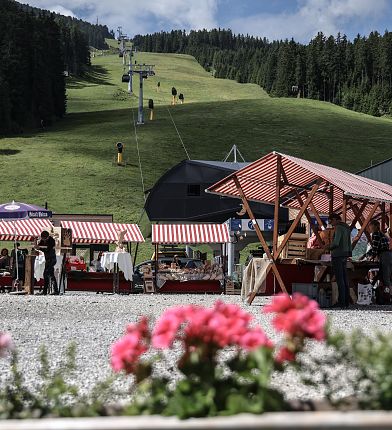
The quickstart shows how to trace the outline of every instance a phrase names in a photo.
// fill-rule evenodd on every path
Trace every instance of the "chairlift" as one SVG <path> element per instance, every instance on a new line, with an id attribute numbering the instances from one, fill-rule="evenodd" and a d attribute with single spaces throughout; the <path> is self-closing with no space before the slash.
<path id="1" fill-rule="evenodd" d="M 299 87 L 298 85 L 293 85 L 291 89 L 292 91 L 292 93 L 298 93 Z"/>
<path id="2" fill-rule="evenodd" d="M 120 59 L 121 58 L 124 56 L 123 52 L 120 52 L 119 55 Z"/>
<path id="3" fill-rule="evenodd" d="M 122 82 L 125 83 L 129 83 L 130 81 L 130 75 L 128 74 L 123 74 L 122 77 Z"/>

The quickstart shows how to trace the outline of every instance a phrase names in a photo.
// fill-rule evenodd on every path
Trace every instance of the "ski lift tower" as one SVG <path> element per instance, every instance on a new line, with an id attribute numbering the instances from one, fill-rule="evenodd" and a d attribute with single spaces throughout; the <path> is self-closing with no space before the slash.
<path id="1" fill-rule="evenodd" d="M 143 83 L 144 79 L 146 79 L 150 76 L 154 76 L 155 72 L 153 71 L 154 65 L 138 64 L 133 66 L 132 70 L 129 73 L 133 75 L 138 74 L 140 79 L 139 90 L 139 94 L 138 115 L 137 124 L 139 125 L 144 124 L 143 100 Z"/>

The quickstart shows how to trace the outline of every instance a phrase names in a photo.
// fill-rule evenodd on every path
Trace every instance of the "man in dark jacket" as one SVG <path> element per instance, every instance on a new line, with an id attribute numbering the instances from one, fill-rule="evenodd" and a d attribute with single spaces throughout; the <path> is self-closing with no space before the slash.
<path id="1" fill-rule="evenodd" d="M 55 277 L 54 270 L 57 260 L 55 248 L 55 240 L 50 235 L 48 231 L 43 231 L 41 234 L 41 239 L 38 244 L 38 248 L 43 251 L 45 258 L 44 281 L 44 287 L 43 294 L 46 295 L 48 291 L 48 288 L 51 281 L 53 282 L 53 294 L 58 296 L 59 292 L 57 282 Z"/>
<path id="2" fill-rule="evenodd" d="M 326 249 L 331 251 L 331 257 L 333 272 L 335 276 L 339 291 L 338 306 L 346 309 L 349 305 L 349 283 L 347 273 L 347 258 L 352 256 L 351 232 L 350 228 L 346 223 L 342 222 L 341 217 L 337 214 L 334 213 L 329 216 L 329 222 L 335 229 L 334 237 L 332 242 Z"/>

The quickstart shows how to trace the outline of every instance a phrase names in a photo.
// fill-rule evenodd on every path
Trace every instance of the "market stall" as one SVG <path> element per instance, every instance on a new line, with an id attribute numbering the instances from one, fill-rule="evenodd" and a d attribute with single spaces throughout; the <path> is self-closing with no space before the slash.
<path id="1" fill-rule="evenodd" d="M 383 228 L 390 226 L 392 214 L 392 186 L 334 168 L 276 152 L 273 152 L 237 171 L 210 187 L 207 191 L 219 195 L 240 198 L 251 220 L 269 263 L 266 268 L 267 274 L 272 273 L 281 291 L 288 293 L 291 286 L 283 276 L 279 266 L 283 264 L 292 264 L 294 260 L 307 258 L 304 254 L 297 256 L 288 255 L 294 248 L 299 249 L 303 246 L 293 239 L 297 226 L 305 217 L 319 243 L 324 244 L 319 229 L 326 229 L 322 216 L 334 213 L 340 214 L 343 220 L 348 223 L 351 229 L 358 227 L 358 232 L 353 241 L 354 249 L 363 234 L 368 236 L 367 227 L 372 218 L 380 220 Z M 250 208 L 249 201 L 269 203 L 275 205 L 273 235 L 271 252 L 263 234 Z M 288 230 L 283 236 L 279 237 L 278 211 L 281 206 L 295 210 L 296 214 Z M 255 289 L 248 297 L 248 304 L 252 302 L 259 289 Z M 314 260 L 314 266 L 321 266 L 320 260 Z M 312 222 L 314 217 L 319 228 Z"/>
<path id="2" fill-rule="evenodd" d="M 49 219 L 31 218 L 29 219 L 16 219 L 11 222 L 9 221 L 0 220 L 0 241 L 27 242 L 32 242 L 45 230 L 50 232 L 53 227 Z M 0 275 L 0 287 L 8 287 L 12 285 L 12 275 L 9 270 L 4 270 Z M 39 276 L 33 276 L 34 272 L 33 270 L 27 270 L 26 277 L 25 286 L 32 289 L 34 285 L 34 277 L 39 280 Z M 34 267 L 34 261 L 36 257 L 28 255 L 29 263 L 28 266 Z"/>
<path id="3" fill-rule="evenodd" d="M 131 292 L 132 286 L 132 264 L 130 252 L 123 252 L 109 252 L 103 253 L 100 257 L 100 267 L 103 269 L 98 271 L 93 265 L 87 265 L 85 270 L 71 266 L 67 274 L 67 290 L 72 291 L 121 292 L 126 293 Z M 139 227 L 135 224 L 110 223 L 92 222 L 61 221 L 61 227 L 72 230 L 72 236 L 73 244 L 114 244 L 118 242 L 120 233 L 123 232 L 121 242 L 127 244 L 145 242 Z"/>
<path id="4" fill-rule="evenodd" d="M 159 250 L 159 245 L 197 245 L 206 244 L 214 246 L 218 245 L 221 249 L 220 255 L 223 256 L 222 246 L 230 241 L 228 226 L 224 224 L 157 224 L 152 226 L 152 242 L 155 246 L 155 267 L 153 268 L 155 277 L 154 281 L 156 289 L 160 292 L 211 292 L 219 293 L 223 291 L 224 285 L 224 265 L 221 260 L 217 261 L 206 261 L 202 262 L 190 261 L 184 267 L 178 264 L 174 261 L 170 264 L 164 264 L 158 260 Z"/>

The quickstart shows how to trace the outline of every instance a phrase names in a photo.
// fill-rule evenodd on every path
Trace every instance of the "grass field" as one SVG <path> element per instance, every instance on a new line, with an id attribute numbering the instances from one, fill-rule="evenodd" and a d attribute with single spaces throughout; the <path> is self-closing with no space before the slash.
<path id="1" fill-rule="evenodd" d="M 221 160 L 235 143 L 248 161 L 254 160 L 273 149 L 354 171 L 391 156 L 392 121 L 355 113 L 330 104 L 307 100 L 270 98 L 259 86 L 212 78 L 191 56 L 168 54 L 136 54 L 137 62 L 155 65 L 156 76 L 145 81 L 145 105 L 150 97 L 154 99 L 156 120 L 137 127 L 145 188 L 149 189 L 166 170 L 186 157 L 169 115 L 169 109 L 192 159 Z M 47 201 L 51 209 L 57 212 L 82 213 L 113 213 L 116 221 L 138 221 L 143 203 L 143 195 L 137 157 L 132 111 L 136 114 L 137 98 L 126 94 L 127 85 L 121 83 L 122 61 L 116 54 L 93 57 L 93 71 L 84 79 L 70 79 L 68 83 L 68 116 L 47 130 L 0 139 L 0 167 L 3 179 L 0 194 L 0 201 L 18 200 L 41 204 Z M 120 140 L 126 144 L 125 157 L 130 162 L 125 169 L 114 165 L 115 143 Z M 170 108 L 171 90 L 172 85 L 185 95 L 185 104 Z M 157 94 L 155 85 L 161 81 L 161 91 Z M 135 80 L 135 91 L 139 85 Z"/>

